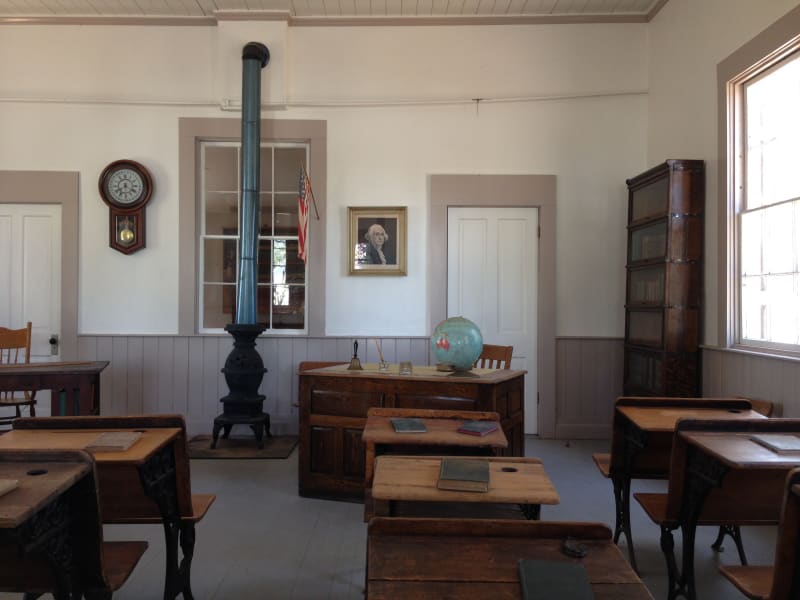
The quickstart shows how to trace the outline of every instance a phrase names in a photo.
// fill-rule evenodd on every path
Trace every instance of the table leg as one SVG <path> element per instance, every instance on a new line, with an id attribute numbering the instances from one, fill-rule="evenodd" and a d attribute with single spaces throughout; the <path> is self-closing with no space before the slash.
<path id="1" fill-rule="evenodd" d="M 541 504 L 519 504 L 519 506 L 526 520 L 540 520 Z"/>
<path id="2" fill-rule="evenodd" d="M 611 477 L 613 488 L 615 504 L 615 520 L 614 543 L 618 543 L 621 535 L 625 536 L 628 548 L 629 561 L 633 569 L 638 573 L 638 567 L 636 561 L 630 521 L 630 492 L 634 463 L 637 456 L 648 444 L 648 434 L 631 422 L 626 420 L 624 428 L 623 449 L 623 468 L 622 473 L 612 473 Z"/>
<path id="3" fill-rule="evenodd" d="M 711 489 L 719 486 L 728 469 L 723 463 L 689 445 L 687 451 L 685 487 L 677 524 L 662 525 L 662 547 L 668 567 L 668 600 L 682 596 L 690 600 L 696 600 L 696 592 L 694 572 L 694 549 L 697 524 L 706 498 Z M 672 531 L 680 527 L 682 536 L 682 558 L 680 573 L 675 563 L 674 548 L 672 541 Z"/>
<path id="4" fill-rule="evenodd" d="M 153 455 L 139 469 L 140 479 L 146 495 L 155 501 L 161 514 L 165 534 L 166 552 L 166 567 L 164 600 L 173 600 L 181 593 L 186 600 L 192 600 L 191 591 L 188 585 L 188 573 L 190 573 L 192 556 L 184 554 L 184 560 L 179 566 L 178 555 L 179 541 L 185 552 L 187 547 L 192 553 L 194 544 L 194 532 L 188 533 L 185 546 L 181 538 L 182 528 L 177 499 L 177 483 L 174 450 L 173 446 L 169 445 Z"/>

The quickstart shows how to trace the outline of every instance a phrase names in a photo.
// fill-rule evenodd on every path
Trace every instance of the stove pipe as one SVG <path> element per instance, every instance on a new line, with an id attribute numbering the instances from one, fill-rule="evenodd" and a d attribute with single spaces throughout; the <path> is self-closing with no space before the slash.
<path id="1" fill-rule="evenodd" d="M 267 48 L 263 43 L 249 42 L 243 50 L 241 141 L 241 194 L 239 256 L 238 291 L 235 323 L 240 324 L 257 324 L 257 268 L 259 225 L 260 139 L 261 80 L 260 71 L 268 64 L 270 56 Z"/>

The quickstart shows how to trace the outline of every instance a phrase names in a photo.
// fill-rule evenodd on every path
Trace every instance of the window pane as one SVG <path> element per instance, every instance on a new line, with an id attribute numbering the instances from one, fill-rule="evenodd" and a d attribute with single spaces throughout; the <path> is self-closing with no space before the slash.
<path id="1" fill-rule="evenodd" d="M 216 328 L 223 329 L 227 324 L 235 322 L 235 285 L 215 285 L 207 284 L 203 286 L 203 327 L 210 329 Z"/>
<path id="2" fill-rule="evenodd" d="M 237 241 L 234 239 L 225 239 L 213 238 L 204 240 L 204 282 L 209 283 L 236 283 L 237 249 Z"/>
<path id="3" fill-rule="evenodd" d="M 298 230 L 298 192 L 287 194 L 277 194 L 275 200 L 275 228 L 274 235 L 297 236 Z M 309 209 L 313 215 L 313 206 Z"/>
<path id="4" fill-rule="evenodd" d="M 299 179 L 301 170 L 301 166 L 306 164 L 306 150 L 303 146 L 299 148 L 275 148 L 275 177 L 276 181 L 275 190 L 278 192 L 291 192 L 297 194 L 299 190 Z"/>
<path id="5" fill-rule="evenodd" d="M 302 260 L 298 258 L 298 240 L 286 240 L 286 282 L 293 284 L 305 284 L 306 265 Z"/>
<path id="6" fill-rule="evenodd" d="M 271 282 L 271 253 L 272 241 L 260 239 L 258 245 L 258 276 L 257 280 L 258 284 L 267 284 Z"/>
<path id="7" fill-rule="evenodd" d="M 800 55 L 787 61 L 778 69 L 746 86 L 745 90 L 747 146 L 746 171 L 746 207 L 750 209 L 786 200 L 800 197 L 800 179 L 794 174 L 800 161 Z"/>
<path id="8" fill-rule="evenodd" d="M 305 318 L 305 287 L 293 285 L 275 285 L 273 293 L 273 328 L 280 329 L 300 329 L 304 328 Z"/>
<path id="9" fill-rule="evenodd" d="M 268 191 L 272 189 L 273 174 L 272 173 L 272 147 L 262 145 L 260 149 L 260 191 Z"/>
<path id="10" fill-rule="evenodd" d="M 204 178 L 206 191 L 229 191 L 236 192 L 238 188 L 238 175 L 239 171 L 238 160 L 238 146 L 220 146 L 204 143 L 203 147 L 204 163 Z"/>

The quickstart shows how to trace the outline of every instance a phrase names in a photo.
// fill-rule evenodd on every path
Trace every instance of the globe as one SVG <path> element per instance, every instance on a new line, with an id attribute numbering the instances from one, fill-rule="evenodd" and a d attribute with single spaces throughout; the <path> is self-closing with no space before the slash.
<path id="1" fill-rule="evenodd" d="M 437 363 L 447 365 L 452 365 L 456 371 L 469 371 L 481 354 L 483 343 L 481 332 L 475 323 L 463 317 L 450 317 L 437 325 L 431 337 L 431 349 Z"/>

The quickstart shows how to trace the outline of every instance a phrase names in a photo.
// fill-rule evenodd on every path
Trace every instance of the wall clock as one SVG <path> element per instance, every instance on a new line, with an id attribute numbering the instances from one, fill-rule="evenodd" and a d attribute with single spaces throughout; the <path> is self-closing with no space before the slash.
<path id="1" fill-rule="evenodd" d="M 109 207 L 109 247 L 125 254 L 130 254 L 145 247 L 145 207 L 152 195 L 153 189 L 152 177 L 147 169 L 140 163 L 127 159 L 114 161 L 104 168 L 98 182 L 99 192 L 103 200 Z"/>

